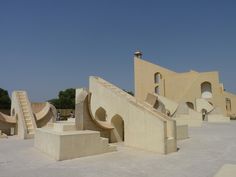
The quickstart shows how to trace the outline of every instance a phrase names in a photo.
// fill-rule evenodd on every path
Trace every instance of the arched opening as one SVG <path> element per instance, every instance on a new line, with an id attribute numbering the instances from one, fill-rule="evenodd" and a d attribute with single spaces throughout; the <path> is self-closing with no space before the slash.
<path id="1" fill-rule="evenodd" d="M 231 112 L 231 100 L 228 98 L 226 98 L 226 108 L 227 112 Z"/>
<path id="2" fill-rule="evenodd" d="M 111 122 L 114 127 L 113 131 L 111 133 L 111 142 L 113 143 L 117 142 L 121 142 L 124 141 L 124 134 L 125 136 L 124 132 L 125 134 L 124 129 L 124 122 L 121 116 L 117 115 L 116 115 L 112 117 Z"/>
<path id="3" fill-rule="evenodd" d="M 154 81 L 157 85 L 158 84 L 161 82 L 162 76 L 159 72 L 158 72 L 154 74 Z"/>
<path id="4" fill-rule="evenodd" d="M 160 94 L 160 90 L 159 86 L 156 86 L 155 89 L 155 93 L 159 95 Z"/>
<path id="5" fill-rule="evenodd" d="M 105 109 L 101 107 L 100 107 L 96 110 L 95 115 L 95 119 L 102 121 L 106 121 L 107 114 L 106 113 Z"/>
<path id="6" fill-rule="evenodd" d="M 188 107 L 189 108 L 194 110 L 194 104 L 191 102 L 186 102 L 186 103 Z"/>
<path id="7" fill-rule="evenodd" d="M 207 114 L 207 110 L 206 109 L 202 109 L 202 119 L 203 121 L 207 121 L 208 119 Z"/>
<path id="8" fill-rule="evenodd" d="M 212 86 L 210 82 L 205 82 L 201 84 L 201 94 L 202 98 L 207 98 L 205 99 L 209 98 L 212 98 Z"/>
<path id="9" fill-rule="evenodd" d="M 18 123 L 19 125 L 18 118 L 18 114 L 15 115 L 16 121 L 16 123 L 14 133 L 16 136 L 18 133 Z M 14 109 L 13 108 L 13 110 L 14 110 Z"/>
<path id="10" fill-rule="evenodd" d="M 11 116 L 15 116 L 15 109 L 12 109 Z"/>

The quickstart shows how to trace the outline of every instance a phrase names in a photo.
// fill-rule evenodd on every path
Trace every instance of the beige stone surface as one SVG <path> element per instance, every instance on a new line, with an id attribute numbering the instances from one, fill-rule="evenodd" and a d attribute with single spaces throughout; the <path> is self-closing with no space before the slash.
<path id="1" fill-rule="evenodd" d="M 196 100 L 196 109 L 198 112 L 202 112 L 202 110 L 206 110 L 207 113 L 209 113 L 214 110 L 214 106 L 209 103 L 206 99 L 199 98 L 197 99 Z"/>
<path id="2" fill-rule="evenodd" d="M 45 102 L 41 103 L 32 103 L 32 110 L 34 114 L 35 115 L 37 128 L 41 128 L 42 127 L 47 126 L 48 123 L 52 123 L 56 121 L 57 111 L 55 107 L 51 104 L 48 102 Z"/>
<path id="3" fill-rule="evenodd" d="M 0 139 L 0 176 L 3 177 L 212 177 L 217 174 L 217 173 L 224 164 L 236 164 L 236 152 L 235 154 L 236 141 L 231 141 L 236 139 L 236 120 L 229 124 L 216 124 L 204 122 L 202 128 L 189 128 L 189 139 L 181 141 L 178 141 L 179 152 L 170 154 L 168 156 L 125 146 L 121 143 L 118 143 L 118 150 L 112 153 L 108 153 L 92 156 L 63 161 L 56 161 L 53 159 L 33 148 L 33 140 L 22 141 L 16 137 L 10 137 L 7 139 Z"/>
<path id="4" fill-rule="evenodd" d="M 11 134 L 11 128 L 16 129 L 16 120 L 15 118 L 8 115 L 4 114 L 0 112 L 0 131 L 1 131 L 6 134 L 9 135 Z"/>
<path id="5" fill-rule="evenodd" d="M 176 111 L 179 105 L 178 103 L 171 100 L 163 96 L 155 94 L 158 98 L 165 106 L 165 108 L 169 111 L 171 116 L 173 116 L 173 115 Z"/>
<path id="6" fill-rule="evenodd" d="M 60 122 L 54 123 L 53 124 L 53 130 L 56 131 L 60 132 L 69 131 L 76 131 L 76 129 L 75 122 L 61 121 Z"/>
<path id="7" fill-rule="evenodd" d="M 33 138 L 34 137 L 35 129 L 37 128 L 36 121 L 34 117 L 33 112 L 31 108 L 31 104 L 29 101 L 29 99 L 27 93 L 24 91 L 14 91 L 12 94 L 11 114 L 12 117 L 16 117 L 17 123 L 17 135 L 23 139 Z"/>
<path id="8" fill-rule="evenodd" d="M 1 129 L 0 132 L 0 138 L 8 138 L 8 136 L 6 134 L 2 133 Z"/>
<path id="9" fill-rule="evenodd" d="M 177 125 L 177 140 L 181 140 L 188 139 L 189 138 L 188 129 L 188 125 Z"/>
<path id="10" fill-rule="evenodd" d="M 225 164 L 214 177 L 235 177 L 236 175 L 236 165 L 234 164 Z"/>
<path id="11" fill-rule="evenodd" d="M 115 151 L 116 147 L 108 144 L 108 139 L 100 137 L 100 132 L 92 131 L 88 130 L 78 131 L 75 130 L 75 124 L 71 123 L 54 123 L 53 128 L 41 128 L 36 130 L 34 145 L 35 148 L 43 152 L 54 159 L 59 161 L 77 158 L 85 156 L 90 156 L 92 155 Z"/>
<path id="12" fill-rule="evenodd" d="M 124 141 L 125 145 L 142 149 L 155 152 L 166 154 L 177 150 L 176 141 L 176 124 L 174 120 L 152 108 L 142 103 L 137 101 L 134 97 L 128 94 L 114 85 L 100 78 L 96 77 L 90 77 L 89 90 L 92 94 L 91 99 L 91 110 L 93 115 L 98 115 L 99 119 L 112 124 L 114 127 L 111 137 L 111 141 L 114 142 Z"/>
<path id="13" fill-rule="evenodd" d="M 187 125 L 190 127 L 201 127 L 202 125 L 202 114 L 201 114 L 194 110 L 189 108 L 186 103 L 182 103 L 178 104 L 178 103 L 167 98 L 163 96 L 158 95 L 154 93 L 155 94 L 148 93 L 144 103 L 146 103 L 150 106 L 164 113 L 169 116 L 175 120 L 176 120 L 177 125 Z"/>
<path id="14" fill-rule="evenodd" d="M 50 122 L 54 122 L 56 117 L 56 111 L 55 107 L 48 103 L 30 103 L 28 96 L 26 91 L 14 91 L 12 94 L 11 112 L 11 116 L 6 115 L 0 112 L 0 130 L 4 131 L 6 134 L 10 135 L 17 134 L 20 138 L 25 139 L 32 138 L 34 137 L 35 129 L 38 128 L 46 126 Z"/>
<path id="15" fill-rule="evenodd" d="M 109 140 L 110 143 L 111 141 L 111 130 L 115 129 L 114 128 L 111 124 L 111 123 L 107 121 L 102 121 L 98 119 L 107 115 L 101 115 L 97 114 L 93 115 L 91 109 L 91 93 L 89 93 L 88 89 L 80 88 L 81 89 L 76 89 L 76 101 L 75 99 L 76 104 L 75 109 L 75 122 L 77 130 L 90 130 L 99 131 L 102 137 L 110 139 Z"/>
<path id="16" fill-rule="evenodd" d="M 135 91 L 135 97 L 141 101 L 145 101 L 147 93 L 154 93 L 159 92 L 158 94 L 176 102 L 181 103 L 185 102 L 195 110 L 197 106 L 196 100 L 203 98 L 215 108 L 219 107 L 222 111 L 223 116 L 227 117 L 232 116 L 236 117 L 236 95 L 228 92 L 224 91 L 224 87 L 222 83 L 221 84 L 219 78 L 219 74 L 217 71 L 207 72 L 202 72 L 192 71 L 182 73 L 178 73 L 165 68 L 155 64 L 153 64 L 140 58 L 135 57 L 134 60 Z M 202 107 L 202 109 L 208 109 L 209 105 L 206 107 Z M 197 110 L 200 112 L 203 110 Z M 155 77 L 158 76 L 158 78 Z"/>
<path id="17" fill-rule="evenodd" d="M 211 114 L 207 116 L 208 118 L 208 122 L 217 123 L 230 123 L 231 122 L 229 117 L 223 116 L 224 115 L 220 115 L 214 114 L 216 115 L 213 114 Z"/>

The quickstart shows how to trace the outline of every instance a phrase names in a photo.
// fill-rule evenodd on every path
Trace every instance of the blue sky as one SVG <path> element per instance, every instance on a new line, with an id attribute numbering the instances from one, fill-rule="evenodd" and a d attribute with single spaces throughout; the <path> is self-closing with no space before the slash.
<path id="1" fill-rule="evenodd" d="M 179 72 L 184 72 L 191 69 L 199 71 L 219 70 L 220 77 L 227 90 L 236 93 L 236 84 L 235 80 L 236 68 L 236 1 L 232 0 L 143 0 L 68 0 L 0 0 L 0 86 L 10 91 L 20 89 L 27 90 L 32 101 L 44 101 L 56 97 L 59 90 L 72 87 L 86 87 L 88 83 L 88 76 L 93 75 L 100 76 L 124 89 L 133 90 L 133 52 L 137 49 L 141 49 L 144 54 L 144 58 L 151 62 L 156 63 Z"/>

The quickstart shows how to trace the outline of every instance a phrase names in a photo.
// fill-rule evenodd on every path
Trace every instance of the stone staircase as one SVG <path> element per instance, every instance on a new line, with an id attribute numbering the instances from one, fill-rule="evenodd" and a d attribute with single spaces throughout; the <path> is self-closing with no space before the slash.
<path id="1" fill-rule="evenodd" d="M 25 124 L 28 138 L 32 138 L 34 136 L 35 132 L 34 124 L 33 124 L 34 122 L 33 121 L 34 119 L 31 108 L 31 105 L 29 105 L 29 102 L 26 92 L 20 91 L 17 92 L 17 97 L 19 101 L 20 107 L 22 111 L 23 117 Z"/>

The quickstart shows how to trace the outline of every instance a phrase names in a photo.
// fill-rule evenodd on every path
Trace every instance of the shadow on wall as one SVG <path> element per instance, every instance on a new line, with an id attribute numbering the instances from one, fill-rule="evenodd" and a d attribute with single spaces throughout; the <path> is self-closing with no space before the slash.
<path id="1" fill-rule="evenodd" d="M 101 107 L 100 107 L 96 110 L 95 115 L 95 119 L 101 121 L 106 121 L 107 114 L 106 113 L 105 109 Z"/>
<path id="2" fill-rule="evenodd" d="M 111 142 L 114 143 L 119 142 L 123 142 L 124 140 L 124 134 L 125 136 L 124 132 L 125 134 L 124 129 L 124 121 L 121 116 L 120 117 L 117 113 L 117 115 L 113 116 L 111 120 L 111 122 L 114 127 L 113 131 L 111 133 Z"/>

